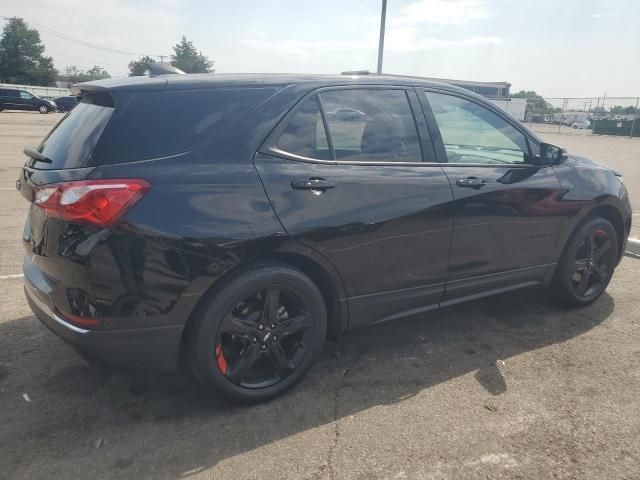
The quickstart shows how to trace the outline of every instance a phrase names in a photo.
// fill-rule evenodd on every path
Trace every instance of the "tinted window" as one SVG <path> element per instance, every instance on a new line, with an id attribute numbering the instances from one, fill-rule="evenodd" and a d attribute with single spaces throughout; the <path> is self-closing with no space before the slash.
<path id="1" fill-rule="evenodd" d="M 456 96 L 427 92 L 426 94 L 438 124 L 445 147 L 449 163 L 476 163 L 498 164 L 505 163 L 514 164 L 527 162 L 528 156 L 528 149 L 526 140 L 524 135 L 507 121 L 487 108 L 476 103 Z"/>
<path id="2" fill-rule="evenodd" d="M 4 91 L 4 95 L 10 97 L 19 97 L 19 92 L 16 90 L 12 90 L 8 89 Z"/>
<path id="3" fill-rule="evenodd" d="M 56 169 L 81 167 L 87 161 L 115 109 L 101 98 L 88 96 L 84 98 L 75 109 L 65 116 L 41 143 L 39 151 L 52 160 L 50 164 L 42 162 L 32 162 L 33 167 L 41 169 Z"/>
<path id="4" fill-rule="evenodd" d="M 416 127 L 408 100 L 403 90 L 351 90 L 345 90 L 324 92 L 319 95 L 326 116 L 329 132 L 335 152 L 335 160 L 421 162 L 422 158 Z"/>
<path id="5" fill-rule="evenodd" d="M 277 138 L 275 142 L 276 148 L 289 153 L 300 156 L 317 159 L 326 160 L 330 159 L 330 154 L 325 131 L 321 115 L 317 98 L 312 96 L 302 102 L 287 119 L 282 129 L 278 131 Z"/>
<path id="6" fill-rule="evenodd" d="M 214 136 L 252 107 L 276 91 L 271 88 L 214 88 L 198 90 L 167 90 L 161 93 L 155 92 L 140 92 L 115 94 L 117 110 L 99 143 L 94 159 L 95 164 L 120 163 L 176 154 L 188 151 Z"/>

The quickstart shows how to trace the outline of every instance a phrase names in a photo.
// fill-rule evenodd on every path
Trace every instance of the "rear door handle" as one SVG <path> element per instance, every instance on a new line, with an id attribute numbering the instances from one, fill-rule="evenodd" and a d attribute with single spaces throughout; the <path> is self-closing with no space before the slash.
<path id="1" fill-rule="evenodd" d="M 312 177 L 308 179 L 302 180 L 294 180 L 290 183 L 292 188 L 298 190 L 306 190 L 317 191 L 322 193 L 328 189 L 335 188 L 336 185 L 335 182 L 329 181 L 323 178 Z"/>
<path id="2" fill-rule="evenodd" d="M 458 179 L 455 184 L 460 187 L 467 188 L 479 189 L 486 185 L 487 182 L 483 179 L 475 177 L 469 177 L 462 179 Z"/>

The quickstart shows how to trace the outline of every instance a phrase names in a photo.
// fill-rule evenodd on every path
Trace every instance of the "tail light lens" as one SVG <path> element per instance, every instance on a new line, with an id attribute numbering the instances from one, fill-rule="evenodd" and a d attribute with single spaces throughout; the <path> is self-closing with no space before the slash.
<path id="1" fill-rule="evenodd" d="M 85 317 L 63 312 L 56 308 L 57 313 L 61 315 L 63 319 L 72 324 L 80 327 L 84 327 L 89 328 L 94 327 L 100 324 L 100 319 Z"/>
<path id="2" fill-rule="evenodd" d="M 97 180 L 75 181 L 43 186 L 36 189 L 33 202 L 43 208 L 48 216 L 72 222 L 89 224 L 104 227 L 113 226 L 151 187 L 147 181 L 139 179 L 103 179 Z"/>

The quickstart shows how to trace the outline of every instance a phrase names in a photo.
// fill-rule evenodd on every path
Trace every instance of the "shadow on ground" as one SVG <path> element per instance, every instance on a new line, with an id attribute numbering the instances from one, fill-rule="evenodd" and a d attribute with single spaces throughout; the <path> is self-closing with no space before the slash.
<path id="1" fill-rule="evenodd" d="M 209 468 L 222 460 L 376 406 L 403 401 L 432 386 L 469 372 L 492 395 L 500 395 L 509 388 L 497 361 L 578 336 L 604 321 L 613 310 L 614 300 L 606 294 L 591 307 L 581 310 L 564 310 L 552 303 L 540 289 L 527 289 L 357 331 L 345 336 L 339 345 L 328 345 L 318 365 L 296 389 L 269 404 L 240 408 L 207 396 L 187 379 L 177 375 L 153 379 L 102 373 L 87 366 L 73 351 L 29 317 L 0 324 L 0 405 L 0 467 L 7 478 L 30 477 L 46 470 L 46 477 L 79 477 L 90 466 L 96 479 L 103 476 L 170 479 Z M 27 391 L 31 402 L 21 397 Z"/>

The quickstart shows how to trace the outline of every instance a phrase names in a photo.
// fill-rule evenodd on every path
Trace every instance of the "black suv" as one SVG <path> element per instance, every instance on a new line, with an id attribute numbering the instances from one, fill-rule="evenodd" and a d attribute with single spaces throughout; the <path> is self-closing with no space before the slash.
<path id="1" fill-rule="evenodd" d="M 23 90 L 7 88 L 0 88 L 0 111 L 5 110 L 17 110 L 38 111 L 43 114 L 45 114 L 56 110 L 56 104 L 51 100 L 44 99 Z"/>
<path id="2" fill-rule="evenodd" d="M 70 111 L 77 106 L 78 102 L 77 98 L 74 96 L 65 96 L 63 97 L 59 97 L 54 99 L 54 104 L 55 102 L 58 112 L 66 112 Z"/>
<path id="3" fill-rule="evenodd" d="M 21 194 L 32 203 L 24 231 L 26 294 L 32 309 L 44 324 L 87 356 L 130 368 L 167 370 L 185 362 L 204 385 L 239 401 L 260 401 L 273 397 L 296 383 L 309 369 L 328 338 L 352 329 L 527 286 L 544 285 L 562 302 L 575 306 L 589 305 L 603 293 L 623 253 L 631 224 L 631 208 L 625 187 L 617 173 L 545 143 L 516 120 L 480 96 L 454 86 L 391 76 L 214 75 L 140 77 L 92 82 L 74 87 L 81 103 L 53 129 L 36 150 L 25 149 L 28 158 L 17 183 Z"/>

